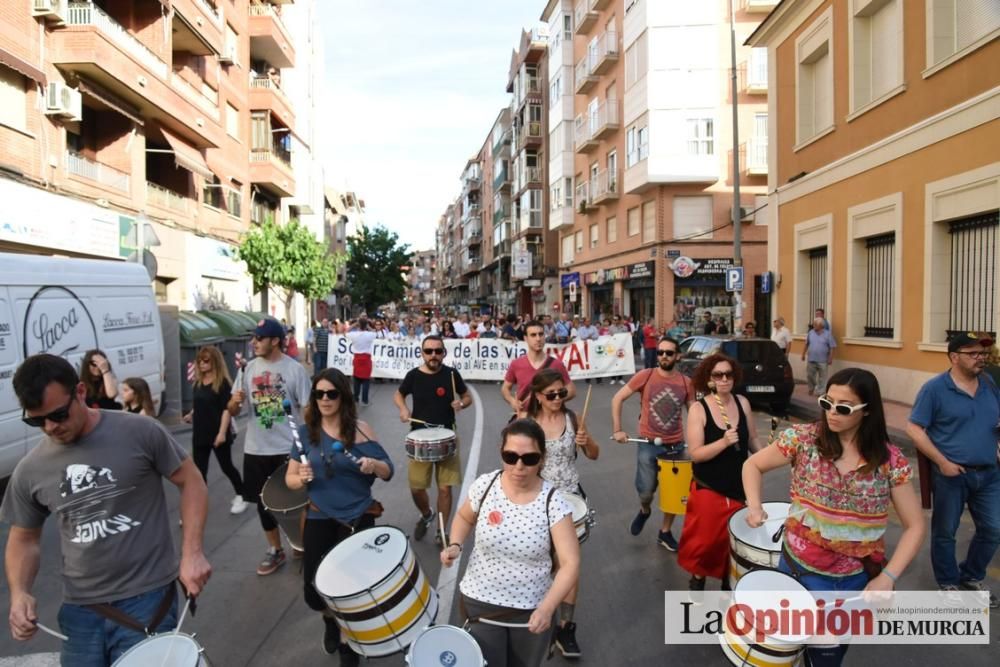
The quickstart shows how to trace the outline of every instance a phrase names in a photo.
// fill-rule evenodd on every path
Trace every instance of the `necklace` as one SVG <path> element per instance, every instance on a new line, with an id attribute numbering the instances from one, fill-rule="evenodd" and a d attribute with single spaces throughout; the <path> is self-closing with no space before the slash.
<path id="1" fill-rule="evenodd" d="M 716 391 L 712 393 L 727 431 L 732 427 L 726 409 L 718 392 Z M 738 452 L 741 448 L 738 442 L 733 445 Z"/>

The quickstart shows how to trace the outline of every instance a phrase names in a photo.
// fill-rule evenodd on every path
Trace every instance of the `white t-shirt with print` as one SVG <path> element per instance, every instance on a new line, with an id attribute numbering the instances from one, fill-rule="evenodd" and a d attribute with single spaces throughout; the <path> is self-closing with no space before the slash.
<path id="1" fill-rule="evenodd" d="M 532 502 L 521 505 L 511 502 L 504 492 L 499 478 L 490 486 L 499 471 L 493 471 L 477 478 L 470 488 L 469 499 L 473 511 L 477 513 L 474 548 L 460 586 L 462 594 L 477 601 L 515 609 L 534 609 L 539 605 L 552 583 L 552 569 L 550 528 L 561 519 L 572 514 L 572 509 L 557 490 L 548 501 L 552 484 L 543 480 L 541 490 Z M 488 485 L 489 491 L 480 509 L 479 504 Z M 546 501 L 550 504 L 546 523 Z"/>

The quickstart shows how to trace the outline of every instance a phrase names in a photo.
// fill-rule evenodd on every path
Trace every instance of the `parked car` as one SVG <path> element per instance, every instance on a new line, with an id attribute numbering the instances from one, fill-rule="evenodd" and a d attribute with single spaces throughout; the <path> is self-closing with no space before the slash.
<path id="1" fill-rule="evenodd" d="M 728 335 L 697 335 L 684 339 L 680 344 L 680 356 L 678 367 L 681 373 L 690 376 L 703 359 L 715 352 L 720 352 L 735 359 L 740 364 L 743 374 L 742 382 L 735 388 L 735 392 L 746 396 L 752 403 L 766 405 L 774 414 L 785 415 L 794 387 L 794 380 L 789 362 L 776 343 L 768 339 L 755 337 L 751 338 Z"/>

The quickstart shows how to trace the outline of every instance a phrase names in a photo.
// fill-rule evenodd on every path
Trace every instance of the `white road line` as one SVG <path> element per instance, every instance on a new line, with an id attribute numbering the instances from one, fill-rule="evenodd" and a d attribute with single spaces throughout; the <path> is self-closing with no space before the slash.
<path id="1" fill-rule="evenodd" d="M 60 655 L 57 651 L 50 653 L 40 653 L 11 657 L 6 657 L 0 658 L 0 667 L 59 667 L 60 661 Z"/>
<path id="2" fill-rule="evenodd" d="M 471 443 L 461 489 L 456 506 L 460 506 L 468 494 L 469 488 L 474 481 L 478 469 L 482 442 L 484 413 L 481 399 L 476 389 L 467 383 L 475 408 L 475 419 L 473 439 Z M 436 624 L 450 624 L 451 613 L 458 581 L 459 561 L 450 568 L 441 568 L 436 588 L 439 596 L 439 607 Z"/>

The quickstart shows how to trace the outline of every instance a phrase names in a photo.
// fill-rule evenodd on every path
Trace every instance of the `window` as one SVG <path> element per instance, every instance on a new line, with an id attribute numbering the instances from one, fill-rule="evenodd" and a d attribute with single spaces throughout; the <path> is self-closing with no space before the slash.
<path id="1" fill-rule="evenodd" d="M 557 73 L 553 78 L 550 84 L 550 100 L 558 100 L 562 95 L 562 75 Z"/>
<path id="2" fill-rule="evenodd" d="M 902 19 L 901 2 L 897 0 L 872 0 L 854 14 L 851 20 L 851 80 L 852 110 L 860 109 L 902 84 Z"/>
<path id="3" fill-rule="evenodd" d="M 675 196 L 673 200 L 673 237 L 679 240 L 686 240 L 696 238 L 711 238 L 712 234 L 713 206 L 713 197 L 709 194 L 704 196 Z"/>
<path id="4" fill-rule="evenodd" d="M 564 204 L 566 207 L 573 208 L 573 181 L 572 177 L 564 177 L 564 190 L 565 200 Z"/>
<path id="5" fill-rule="evenodd" d="M 648 126 L 643 126 L 638 129 L 637 134 L 637 142 L 638 160 L 641 161 L 648 158 L 649 144 L 649 131 Z"/>
<path id="6" fill-rule="evenodd" d="M 833 126 L 833 78 L 832 63 L 833 59 L 831 34 L 832 8 L 829 8 L 812 27 L 801 35 L 796 41 L 797 73 L 796 89 L 797 119 L 797 144 L 801 144 L 825 132 Z"/>
<path id="7" fill-rule="evenodd" d="M 897 193 L 850 207 L 847 211 L 847 232 L 849 241 L 847 247 L 846 293 L 852 296 L 848 299 L 845 336 L 855 342 L 860 338 L 870 339 L 895 340 L 900 331 L 902 313 L 899 307 L 899 294 L 902 289 L 900 270 L 902 258 L 897 240 L 902 231 L 902 193 Z"/>
<path id="8" fill-rule="evenodd" d="M 639 207 L 628 209 L 627 214 L 627 235 L 630 237 L 638 235 L 640 232 L 640 211 Z"/>
<path id="9" fill-rule="evenodd" d="M 827 246 L 809 249 L 808 254 L 808 279 L 809 293 L 808 310 L 813 315 L 817 309 L 826 309 L 826 304 L 828 256 Z"/>
<path id="10" fill-rule="evenodd" d="M 642 243 L 654 242 L 656 239 L 656 205 L 655 201 L 649 201 L 642 204 Z"/>
<path id="11" fill-rule="evenodd" d="M 238 42 L 238 36 L 235 30 L 227 23 L 226 28 L 225 44 L 223 48 L 224 54 L 229 57 L 234 65 L 239 66 Z"/>
<path id="12" fill-rule="evenodd" d="M 927 22 L 928 66 L 943 62 L 950 57 L 978 44 L 986 43 L 989 37 L 1000 29 L 1000 9 L 995 0 L 927 0 L 927 9 L 929 14 Z"/>
<path id="13" fill-rule="evenodd" d="M 613 216 L 606 219 L 606 243 L 610 244 L 617 241 L 617 218 Z"/>
<path id="14" fill-rule="evenodd" d="M 648 157 L 648 146 L 649 142 L 648 131 L 648 126 L 639 127 L 634 125 L 626 131 L 626 167 L 629 168 Z"/>
<path id="15" fill-rule="evenodd" d="M 626 132 L 626 166 L 630 167 L 638 162 L 638 154 L 636 148 L 636 136 L 637 132 L 635 127 L 629 127 Z"/>
<path id="16" fill-rule="evenodd" d="M 866 313 L 864 331 L 865 337 L 894 338 L 894 307 L 895 231 L 865 239 L 866 253 L 866 273 L 867 283 L 865 291 L 866 303 Z"/>
<path id="17" fill-rule="evenodd" d="M 599 242 L 599 224 L 594 223 L 590 227 L 590 248 L 596 248 Z"/>
<path id="18" fill-rule="evenodd" d="M 17 72 L 0 64 L 0 124 L 22 131 L 26 131 L 27 107 L 27 98 L 25 88 L 25 78 Z"/>
<path id="19" fill-rule="evenodd" d="M 563 203 L 561 191 L 561 185 L 558 183 L 550 187 L 550 210 L 555 211 L 562 207 Z"/>
<path id="20" fill-rule="evenodd" d="M 607 155 L 606 161 L 609 178 L 612 181 L 617 178 L 617 154 L 616 150 L 612 150 Z"/>
<path id="21" fill-rule="evenodd" d="M 964 331 L 980 331 L 994 333 L 996 326 L 996 256 L 1000 215 L 995 212 L 971 216 L 949 222 L 951 269 L 949 319 L 947 333 L 949 337 L 954 333 Z"/>
<path id="22" fill-rule="evenodd" d="M 226 125 L 227 133 L 234 138 L 239 139 L 239 127 L 240 117 L 238 109 L 231 104 L 227 103 L 226 106 Z"/>
<path id="23" fill-rule="evenodd" d="M 562 238 L 561 243 L 561 248 L 562 252 L 561 263 L 564 266 L 568 266 L 572 264 L 575 258 L 574 247 L 574 236 L 571 234 Z"/>
<path id="24" fill-rule="evenodd" d="M 688 119 L 687 124 L 688 139 L 687 142 L 687 150 L 690 155 L 712 155 L 714 152 L 714 135 L 713 120 L 709 118 L 701 118 L 699 119 Z"/>
<path id="25" fill-rule="evenodd" d="M 571 13 L 563 13 L 563 38 L 567 40 L 571 40 L 573 36 L 572 22 L 573 20 Z"/>
<path id="26" fill-rule="evenodd" d="M 581 252 L 583 249 L 583 234 L 582 230 L 580 230 L 575 232 L 574 236 L 575 246 L 577 252 Z"/>
<path id="27" fill-rule="evenodd" d="M 645 76 L 648 69 L 648 31 L 642 34 L 625 52 L 625 87 L 629 88 Z"/>

